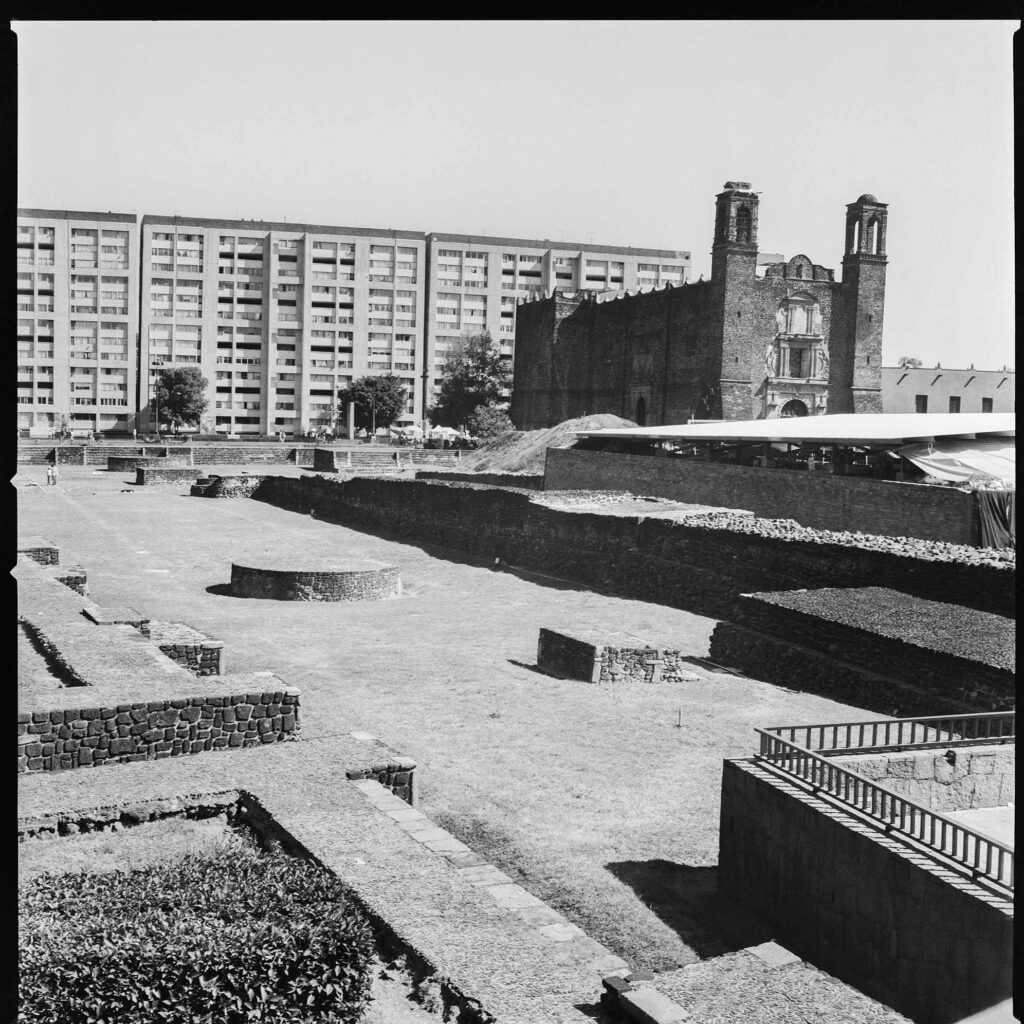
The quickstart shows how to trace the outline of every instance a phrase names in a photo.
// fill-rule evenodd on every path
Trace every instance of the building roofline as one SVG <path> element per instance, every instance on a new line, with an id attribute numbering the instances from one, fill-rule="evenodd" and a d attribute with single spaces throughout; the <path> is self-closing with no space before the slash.
<path id="1" fill-rule="evenodd" d="M 291 222 L 244 220 L 234 220 L 173 215 L 169 216 L 145 214 L 140 222 L 143 227 L 155 224 L 182 224 L 213 228 L 229 228 L 254 231 L 277 231 L 298 233 L 331 234 L 383 237 L 400 237 L 415 240 L 425 240 L 426 236 L 424 232 L 390 228 L 364 228 Z"/>
<path id="2" fill-rule="evenodd" d="M 1015 370 L 1002 368 L 990 369 L 971 367 L 964 368 L 950 367 L 930 367 L 926 366 L 916 367 L 884 366 L 880 369 L 896 372 L 897 371 L 906 373 L 910 372 L 933 373 L 937 372 L 942 373 L 950 372 L 955 373 L 1014 374 Z"/>
<path id="3" fill-rule="evenodd" d="M 430 241 L 444 241 L 485 244 L 570 251 L 578 251 L 619 255 L 656 256 L 654 257 L 690 259 L 691 255 L 689 251 L 641 248 L 587 243 L 555 241 L 548 239 L 526 239 L 498 236 L 430 232 L 426 234 Z"/>
<path id="4" fill-rule="evenodd" d="M 17 217 L 43 219 L 68 220 L 109 221 L 136 223 L 138 219 L 136 214 L 90 211 L 60 210 L 30 208 L 17 208 Z"/>

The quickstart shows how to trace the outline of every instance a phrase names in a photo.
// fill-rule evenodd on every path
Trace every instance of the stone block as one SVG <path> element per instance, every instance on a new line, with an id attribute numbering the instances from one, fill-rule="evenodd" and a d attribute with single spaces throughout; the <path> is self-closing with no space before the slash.
<path id="1" fill-rule="evenodd" d="M 629 1017 L 640 1024 L 680 1024 L 691 1019 L 689 1013 L 671 999 L 651 987 L 619 993 L 619 1008 Z"/>

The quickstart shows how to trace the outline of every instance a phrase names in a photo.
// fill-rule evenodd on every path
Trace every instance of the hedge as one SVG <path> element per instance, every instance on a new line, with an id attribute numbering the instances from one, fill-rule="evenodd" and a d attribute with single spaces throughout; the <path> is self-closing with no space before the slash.
<path id="1" fill-rule="evenodd" d="M 41 876 L 19 890 L 20 998 L 19 1022 L 26 1024 L 241 1024 L 248 1021 L 353 1024 L 362 1017 L 369 1001 L 374 940 L 369 924 L 332 873 L 315 864 L 277 852 L 233 848 L 208 855 L 189 854 L 167 865 L 101 874 L 79 873 Z"/>

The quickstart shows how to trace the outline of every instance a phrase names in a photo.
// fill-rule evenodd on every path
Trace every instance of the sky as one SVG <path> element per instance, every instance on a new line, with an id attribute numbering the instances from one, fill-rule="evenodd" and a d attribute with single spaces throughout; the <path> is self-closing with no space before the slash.
<path id="1" fill-rule="evenodd" d="M 801 253 L 841 274 L 845 205 L 866 192 L 889 204 L 884 362 L 915 355 L 928 366 L 995 368 L 1013 364 L 1014 278 L 1012 42 L 1015 21 L 647 21 L 243 22 L 14 22 L 18 43 L 18 206 L 265 220 L 482 234 L 691 251 L 693 279 L 709 275 L 715 195 L 727 180 L 749 181 L 760 194 L 759 249 L 791 256 Z"/>

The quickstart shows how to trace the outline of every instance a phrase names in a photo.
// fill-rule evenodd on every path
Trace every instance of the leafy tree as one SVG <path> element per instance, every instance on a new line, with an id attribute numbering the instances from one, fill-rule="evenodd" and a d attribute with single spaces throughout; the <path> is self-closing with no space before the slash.
<path id="1" fill-rule="evenodd" d="M 488 331 L 479 334 L 465 337 L 448 353 L 443 370 L 443 378 L 435 404 L 428 415 L 434 424 L 456 428 L 466 423 L 469 417 L 478 407 L 497 404 L 503 400 L 505 390 L 511 385 L 512 373 L 507 361 L 502 358 L 498 347 Z"/>
<path id="2" fill-rule="evenodd" d="M 406 385 L 401 378 L 391 373 L 360 378 L 338 392 L 338 400 L 343 403 L 355 403 L 355 426 L 373 431 L 381 427 L 387 428 L 404 412 L 407 401 Z"/>
<path id="3" fill-rule="evenodd" d="M 915 368 L 923 366 L 922 360 L 916 357 L 908 356 L 901 356 L 897 362 L 898 368 Z"/>
<path id="4" fill-rule="evenodd" d="M 466 418 L 466 428 L 473 437 L 484 439 L 491 439 L 510 432 L 515 429 L 505 410 L 493 404 L 479 406 Z"/>
<path id="5" fill-rule="evenodd" d="M 155 389 L 155 402 L 158 422 L 170 423 L 176 431 L 180 425 L 196 425 L 209 405 L 207 394 L 208 381 L 197 367 L 171 367 L 160 372 Z"/>

